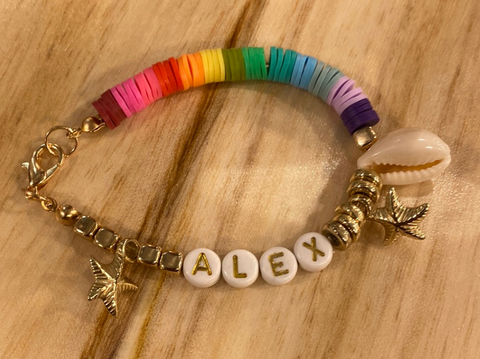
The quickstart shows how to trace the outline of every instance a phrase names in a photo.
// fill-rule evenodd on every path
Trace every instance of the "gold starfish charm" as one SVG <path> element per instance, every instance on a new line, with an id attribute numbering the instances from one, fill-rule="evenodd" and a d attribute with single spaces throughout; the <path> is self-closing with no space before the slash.
<path id="1" fill-rule="evenodd" d="M 417 207 L 411 208 L 405 207 L 399 200 L 394 188 L 392 186 L 387 193 L 385 207 L 377 209 L 372 215 L 372 219 L 382 224 L 385 228 L 385 235 L 384 244 L 386 245 L 394 243 L 400 236 L 404 234 L 414 238 L 422 240 L 425 239 L 425 235 L 418 227 L 419 223 L 425 218 L 429 209 L 429 205 L 428 202 Z"/>
<path id="2" fill-rule="evenodd" d="M 102 299 L 109 312 L 114 316 L 117 314 L 117 294 L 124 290 L 131 290 L 135 291 L 139 288 L 133 284 L 128 282 L 123 278 L 122 273 L 124 267 L 125 261 L 122 250 L 117 250 L 113 261 L 108 264 L 101 264 L 91 256 L 90 263 L 95 279 L 88 296 L 88 300 L 93 300 L 97 298 Z"/>

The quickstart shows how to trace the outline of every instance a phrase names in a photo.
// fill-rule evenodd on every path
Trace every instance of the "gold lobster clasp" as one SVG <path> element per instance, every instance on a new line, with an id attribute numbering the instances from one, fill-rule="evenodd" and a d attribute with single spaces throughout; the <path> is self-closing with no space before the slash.
<path id="1" fill-rule="evenodd" d="M 49 148 L 47 152 L 55 154 L 56 159 L 56 163 L 49 168 L 46 169 L 41 166 L 40 162 L 40 158 L 43 152 L 43 151 L 47 150 L 47 143 L 43 143 L 35 149 L 29 162 L 22 163 L 22 167 L 28 170 L 28 176 L 29 188 L 33 188 L 38 189 L 44 186 L 62 164 L 65 156 L 65 154 L 61 147 L 56 144 L 52 143 L 48 144 Z"/>

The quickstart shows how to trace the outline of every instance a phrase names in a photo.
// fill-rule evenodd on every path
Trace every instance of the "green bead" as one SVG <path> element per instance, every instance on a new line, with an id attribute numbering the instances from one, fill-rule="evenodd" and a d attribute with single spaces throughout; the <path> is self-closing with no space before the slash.
<path id="1" fill-rule="evenodd" d="M 257 61 L 257 54 L 254 47 L 249 47 L 248 50 L 249 61 L 250 65 L 251 77 L 252 80 L 258 80 L 258 70 L 259 72 Z"/>
<path id="2" fill-rule="evenodd" d="M 245 62 L 242 51 L 241 49 L 234 49 L 237 59 L 239 67 L 240 75 L 240 80 L 245 82 L 246 78 Z"/>
<path id="3" fill-rule="evenodd" d="M 263 48 L 257 48 L 257 55 L 259 60 L 260 66 L 260 79 L 266 80 L 267 78 L 267 70 L 266 66 L 265 53 Z"/>
<path id="4" fill-rule="evenodd" d="M 286 50 L 284 62 L 282 68 L 280 81 L 284 83 L 290 83 L 291 78 L 293 71 L 297 55 L 298 55 L 297 52 L 290 50 Z"/>
<path id="5" fill-rule="evenodd" d="M 240 50 L 242 50 L 243 57 L 245 62 L 245 68 L 246 78 L 247 80 L 251 80 L 252 78 L 252 70 L 251 57 L 249 53 L 249 48 L 244 47 Z"/>
<path id="6" fill-rule="evenodd" d="M 273 78 L 275 82 L 279 82 L 280 81 L 280 77 L 281 67 L 283 66 L 284 56 L 284 52 L 282 48 L 278 48 L 276 49 L 277 53 L 277 63 L 274 71 L 274 76 Z"/>
<path id="7" fill-rule="evenodd" d="M 276 67 L 277 59 L 277 51 L 276 47 L 271 47 L 270 52 L 270 61 L 268 73 L 268 80 L 273 81 L 274 81 L 274 76 Z"/>
<path id="8" fill-rule="evenodd" d="M 227 49 L 222 49 L 222 53 L 224 61 L 225 69 L 225 81 L 232 81 L 232 75 L 231 64 L 228 55 L 229 50 Z"/>
<path id="9" fill-rule="evenodd" d="M 228 56 L 231 67 L 231 81 L 239 81 L 240 77 L 239 72 L 239 66 L 238 66 L 236 57 L 233 49 L 229 49 L 231 50 L 228 50 Z"/>

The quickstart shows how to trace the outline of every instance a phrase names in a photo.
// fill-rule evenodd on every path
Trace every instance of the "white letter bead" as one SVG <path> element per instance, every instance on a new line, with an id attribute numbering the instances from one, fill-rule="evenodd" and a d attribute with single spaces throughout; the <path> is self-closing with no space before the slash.
<path id="1" fill-rule="evenodd" d="M 222 262 L 222 274 L 225 281 L 230 285 L 237 288 L 244 288 L 254 283 L 258 276 L 259 270 L 258 260 L 251 252 L 242 249 L 238 249 L 228 253 L 224 258 Z"/>
<path id="2" fill-rule="evenodd" d="M 299 239 L 298 239 L 294 247 L 294 253 L 302 269 L 311 272 L 319 271 L 322 270 L 328 266 L 332 259 L 333 253 L 333 249 L 329 240 L 324 235 L 314 232 L 303 234 Z"/>
<path id="3" fill-rule="evenodd" d="M 214 285 L 219 280 L 221 271 L 221 262 L 219 256 L 211 250 L 206 248 L 199 248 L 188 253 L 184 259 L 183 268 L 183 273 L 188 282 L 197 287 L 202 288 L 206 288 Z"/>
<path id="4" fill-rule="evenodd" d="M 290 282 L 295 277 L 298 267 L 296 259 L 292 252 L 285 248 L 281 247 L 274 247 L 264 252 L 260 259 L 260 269 L 264 280 L 268 283 L 274 285 L 284 285 Z"/>

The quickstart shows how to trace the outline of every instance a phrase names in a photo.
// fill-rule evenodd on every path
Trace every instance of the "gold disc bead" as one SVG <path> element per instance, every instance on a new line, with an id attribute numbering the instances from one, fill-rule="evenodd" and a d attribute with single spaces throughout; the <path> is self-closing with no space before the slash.
<path id="1" fill-rule="evenodd" d="M 363 194 L 357 194 L 355 195 L 350 197 L 349 199 L 349 203 L 351 203 L 362 210 L 365 216 L 369 216 L 372 211 L 373 211 L 374 207 L 375 204 L 373 200 L 367 196 Z"/>
<path id="2" fill-rule="evenodd" d="M 80 214 L 75 208 L 70 205 L 66 204 L 65 204 L 58 206 L 55 211 L 55 217 L 57 221 L 64 225 L 69 226 L 73 226 L 80 215 Z"/>
<path id="3" fill-rule="evenodd" d="M 350 233 L 342 224 L 337 221 L 330 221 L 325 224 L 322 230 L 322 234 L 326 236 L 329 240 L 334 248 L 342 251 L 348 248 L 352 242 L 352 237 Z"/>
<path id="4" fill-rule="evenodd" d="M 365 215 L 363 211 L 359 207 L 352 203 L 348 203 L 338 206 L 334 211 L 338 214 L 345 214 L 349 216 L 359 224 L 361 225 L 364 221 L 365 219 Z"/>
<path id="5" fill-rule="evenodd" d="M 364 180 L 373 184 L 380 188 L 381 188 L 382 184 L 381 178 L 380 177 L 376 172 L 369 170 L 361 169 L 357 169 L 352 175 L 350 179 L 350 183 L 351 182 L 355 180 Z"/>
<path id="6" fill-rule="evenodd" d="M 375 204 L 378 199 L 380 195 L 380 191 L 379 187 L 372 183 L 365 180 L 355 180 L 350 183 L 347 192 L 350 197 L 354 196 L 358 194 L 362 194 L 368 196 Z"/>
<path id="7" fill-rule="evenodd" d="M 348 215 L 344 214 L 337 214 L 333 219 L 333 221 L 340 223 L 350 234 L 350 235 L 352 242 L 356 242 L 357 241 L 360 234 L 360 227 L 359 223 L 354 220 L 353 218 Z"/>

